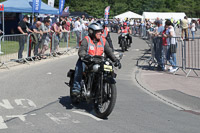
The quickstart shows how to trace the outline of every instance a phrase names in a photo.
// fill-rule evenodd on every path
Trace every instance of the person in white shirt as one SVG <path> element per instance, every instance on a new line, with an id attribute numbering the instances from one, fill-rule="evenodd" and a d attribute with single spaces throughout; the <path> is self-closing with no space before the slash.
<path id="1" fill-rule="evenodd" d="M 195 20 L 192 20 L 191 28 L 192 40 L 194 40 L 195 28 Z"/>
<path id="2" fill-rule="evenodd" d="M 176 38 L 176 33 L 175 33 L 173 25 L 172 27 L 172 22 L 169 20 L 168 19 L 165 23 L 166 28 L 168 28 L 168 30 L 167 30 L 165 35 L 163 36 L 166 37 L 167 37 L 167 43 L 169 47 L 168 46 L 167 55 L 167 59 L 171 65 L 172 67 L 173 68 L 169 69 L 169 72 L 173 73 L 177 71 L 178 69 L 176 62 L 176 56 L 177 42 L 175 36 Z"/>
<path id="3" fill-rule="evenodd" d="M 77 44 L 76 48 L 78 49 L 79 47 L 80 38 L 81 34 L 81 27 L 79 26 L 81 26 L 80 22 L 80 18 L 78 17 L 76 20 L 75 24 L 73 25 L 75 26 L 74 30 L 76 34 L 76 36 L 77 42 L 76 40 Z"/>
<path id="4" fill-rule="evenodd" d="M 83 22 L 80 27 L 81 31 L 81 40 L 86 36 L 88 35 L 88 22 L 87 21 L 83 21 Z"/>

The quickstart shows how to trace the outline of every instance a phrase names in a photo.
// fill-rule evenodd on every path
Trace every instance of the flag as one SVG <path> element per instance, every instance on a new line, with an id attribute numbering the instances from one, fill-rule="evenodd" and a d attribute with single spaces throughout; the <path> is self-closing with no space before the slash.
<path id="1" fill-rule="evenodd" d="M 110 6 L 109 6 L 105 8 L 105 19 L 108 19 L 109 14 Z"/>
<path id="2" fill-rule="evenodd" d="M 4 11 L 4 5 L 2 4 L 0 4 L 0 11 Z"/>
<path id="3" fill-rule="evenodd" d="M 60 0 L 59 3 L 59 14 L 61 15 L 64 7 L 65 1 L 66 0 Z"/>
<path id="4" fill-rule="evenodd" d="M 33 0 L 33 5 L 32 6 L 33 12 L 40 12 L 41 4 L 41 0 Z"/>
<path id="5" fill-rule="evenodd" d="M 69 11 L 69 6 L 67 6 L 64 10 L 64 12 L 68 13 Z"/>
<path id="6" fill-rule="evenodd" d="M 55 0 L 48 0 L 48 4 L 49 6 L 54 7 Z"/>

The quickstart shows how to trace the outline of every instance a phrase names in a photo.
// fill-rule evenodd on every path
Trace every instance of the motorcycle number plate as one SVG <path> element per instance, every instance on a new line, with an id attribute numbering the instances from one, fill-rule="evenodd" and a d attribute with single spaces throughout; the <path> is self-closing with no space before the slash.
<path id="1" fill-rule="evenodd" d="M 112 67 L 113 66 L 108 65 L 104 65 L 104 71 L 109 71 L 109 72 L 113 70 Z"/>

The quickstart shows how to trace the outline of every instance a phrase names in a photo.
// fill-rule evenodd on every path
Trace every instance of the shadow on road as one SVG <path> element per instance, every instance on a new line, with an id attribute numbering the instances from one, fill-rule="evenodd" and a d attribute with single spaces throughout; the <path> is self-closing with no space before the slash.
<path id="1" fill-rule="evenodd" d="M 72 109 L 79 109 L 87 111 L 89 114 L 91 112 L 93 108 L 91 104 L 89 104 L 86 102 L 81 102 L 77 104 L 72 104 L 70 96 L 61 96 L 59 99 L 59 103 L 64 106 L 67 110 Z M 70 85 L 66 82 L 64 83 L 68 86 Z"/>
<path id="2" fill-rule="evenodd" d="M 59 103 L 65 107 L 66 107 L 67 110 L 72 109 L 79 109 L 87 111 L 89 114 L 91 112 L 93 108 L 91 104 L 89 104 L 86 102 L 79 102 L 81 103 L 74 105 L 76 104 L 72 104 L 70 97 L 71 96 L 61 96 L 59 99 Z"/>

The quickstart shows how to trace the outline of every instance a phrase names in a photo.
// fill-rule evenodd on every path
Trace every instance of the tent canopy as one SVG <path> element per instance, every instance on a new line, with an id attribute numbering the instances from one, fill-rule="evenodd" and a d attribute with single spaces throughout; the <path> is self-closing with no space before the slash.
<path id="1" fill-rule="evenodd" d="M 141 15 L 145 18 L 143 19 L 149 18 L 147 19 L 155 20 L 156 18 L 165 19 L 169 19 L 173 18 L 175 20 L 183 19 L 186 14 L 182 12 L 143 12 L 143 15 Z"/>
<path id="2" fill-rule="evenodd" d="M 7 1 L 0 3 L 3 4 L 4 4 L 4 11 L 7 12 L 25 13 L 32 13 L 32 6 L 33 0 L 7 0 Z M 41 8 L 39 13 L 42 14 L 57 14 L 59 13 L 58 9 L 52 7 L 48 5 L 43 2 L 41 2 Z"/>
<path id="3" fill-rule="evenodd" d="M 144 18 L 142 16 L 133 12 L 129 11 L 126 12 L 121 14 L 120 14 L 114 17 L 115 18 L 125 19 L 126 18 L 136 18 L 134 19 L 139 18 Z"/>

